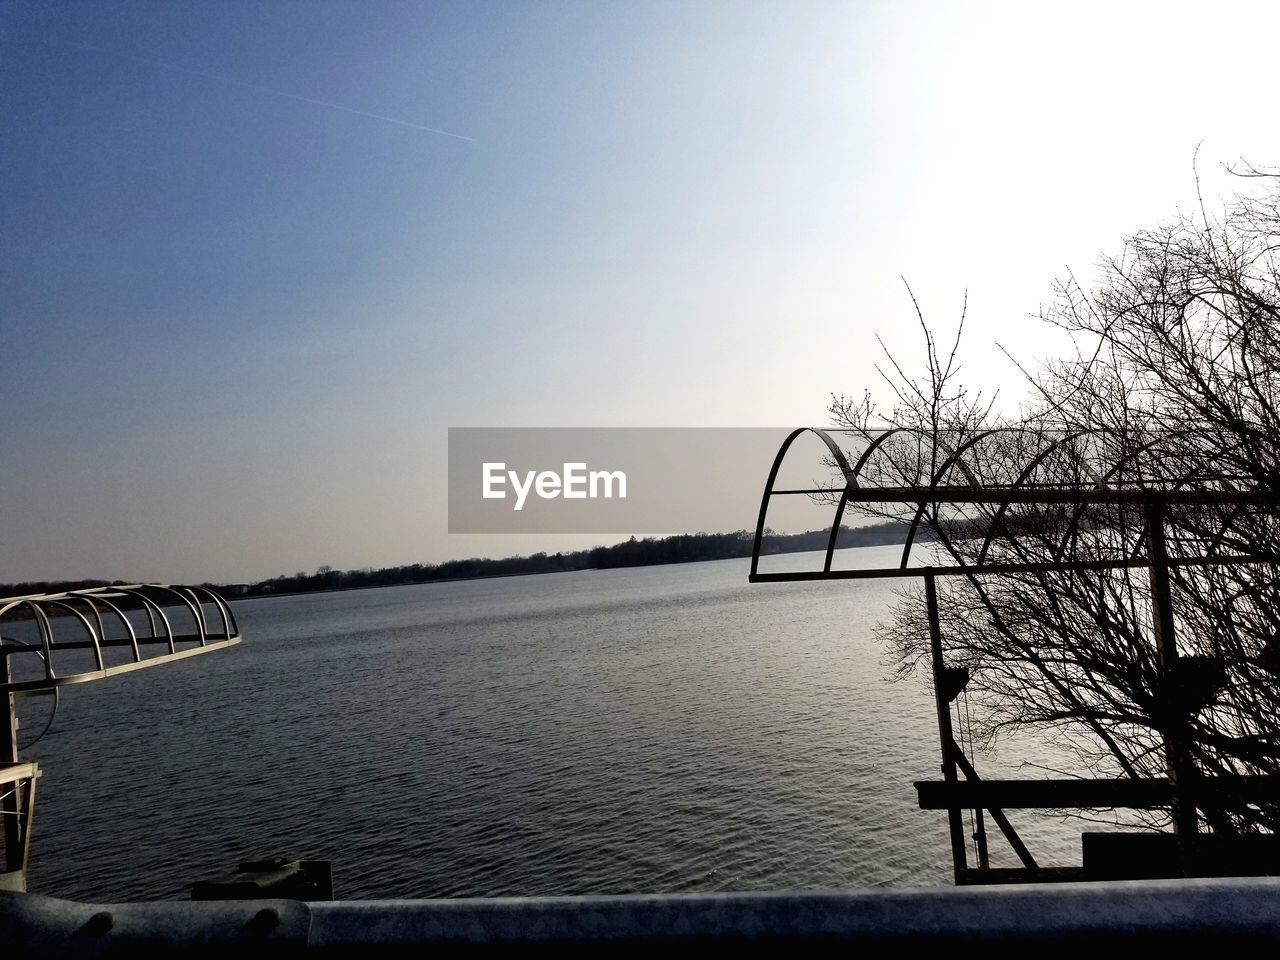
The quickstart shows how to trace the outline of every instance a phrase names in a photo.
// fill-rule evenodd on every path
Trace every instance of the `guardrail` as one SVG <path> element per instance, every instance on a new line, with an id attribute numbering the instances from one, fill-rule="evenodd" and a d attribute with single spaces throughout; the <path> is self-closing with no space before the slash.
<path id="1" fill-rule="evenodd" d="M 272 956 L 306 955 L 337 956 L 421 955 L 422 948 L 556 948 L 771 945 L 822 948 L 908 945 L 990 947 L 1142 945 L 1273 947 L 1280 941 L 1280 879 L 1257 878 L 881 891 L 859 890 L 715 894 L 437 900 L 341 901 L 309 904 L 285 900 L 84 904 L 25 894 L 0 894 L 0 940 L 19 955 L 47 957 L 159 955 L 181 950 L 184 956 L 228 956 L 249 946 L 270 947 Z"/>

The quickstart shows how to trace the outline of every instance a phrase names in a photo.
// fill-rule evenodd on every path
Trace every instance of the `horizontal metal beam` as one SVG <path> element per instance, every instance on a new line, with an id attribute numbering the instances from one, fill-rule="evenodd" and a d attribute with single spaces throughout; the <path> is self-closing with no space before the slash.
<path id="1" fill-rule="evenodd" d="M 38 764 L 31 762 L 7 764 L 0 764 L 0 785 L 17 782 L 38 776 Z"/>
<path id="2" fill-rule="evenodd" d="M 915 783 L 920 809 L 943 810 L 958 807 L 969 809 L 987 809 L 993 807 L 1004 809 L 1076 809 L 1109 808 L 1152 809 L 1168 807 L 1174 799 L 1174 785 L 1165 778 L 1095 780 L 1077 779 L 975 780 L 950 783 L 943 781 L 919 781 Z M 1193 785 L 1195 793 L 1206 798 L 1213 795 L 1249 800 L 1280 798 L 1280 776 L 1206 778 Z"/>
<path id="3" fill-rule="evenodd" d="M 957 873 L 957 883 L 961 885 L 981 885 L 988 886 L 1014 884 L 1044 884 L 1077 883 L 1086 881 L 1089 877 L 1082 867 L 1026 867 L 1012 868 L 991 867 L 987 868 L 964 868 Z"/>
<path id="4" fill-rule="evenodd" d="M 1272 491 L 1217 489 L 1145 489 L 1128 487 L 1120 488 L 1090 486 L 1068 487 L 1041 487 L 961 486 L 953 485 L 913 486 L 851 487 L 846 490 L 849 503 L 1013 504 L 1139 504 L 1156 503 L 1172 505 L 1245 505 L 1280 506 L 1280 495 Z M 846 489 L 836 486 L 768 490 L 769 496 L 827 496 L 845 494 Z"/>
<path id="5" fill-rule="evenodd" d="M 1065 572 L 1094 572 L 1110 570 L 1147 568 L 1151 562 L 1145 557 L 1120 559 L 1053 562 L 1048 560 L 1031 563 L 1002 563 L 908 566 L 838 570 L 759 572 L 749 574 L 748 582 L 757 583 L 852 579 L 876 579 L 933 576 L 940 577 Z M 1267 552 L 1258 554 L 1171 558 L 1167 564 L 1171 568 L 1242 565 L 1252 563 L 1280 563 L 1280 554 Z"/>
<path id="6" fill-rule="evenodd" d="M 142 635 L 135 638 L 119 637 L 100 640 L 96 645 L 102 648 L 126 647 L 131 648 L 135 642 L 138 646 L 157 645 L 169 646 L 170 637 L 166 635 L 152 636 Z M 55 640 L 48 644 L 48 649 L 53 650 L 93 649 L 95 645 L 92 640 L 59 641 Z M 6 656 L 25 654 L 39 655 L 45 650 L 43 646 L 15 646 L 0 647 L 0 651 Z M 175 634 L 172 638 L 173 644 L 192 643 L 200 644 L 202 637 L 198 634 Z M 206 645 L 227 640 L 237 641 L 243 639 L 237 635 L 229 638 L 224 634 L 206 634 L 204 640 Z"/>
<path id="7" fill-rule="evenodd" d="M 45 694 L 58 687 L 87 682 L 179 660 L 225 648 L 242 642 L 240 635 L 227 639 L 211 641 L 202 646 L 197 646 L 171 653 L 167 653 L 98 670 L 51 678 L 43 677 L 37 679 L 0 684 L 0 692 L 8 691 L 19 697 Z"/>

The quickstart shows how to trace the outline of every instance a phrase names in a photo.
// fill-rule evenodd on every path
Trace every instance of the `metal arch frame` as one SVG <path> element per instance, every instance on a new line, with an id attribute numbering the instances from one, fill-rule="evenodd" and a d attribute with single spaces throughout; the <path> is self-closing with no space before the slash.
<path id="1" fill-rule="evenodd" d="M 203 610 L 203 602 L 211 602 L 218 608 L 223 627 L 223 636 L 228 637 L 238 634 L 238 627 L 234 615 L 226 601 L 216 592 L 208 588 L 196 586 L 183 588 L 193 595 L 193 599 L 197 599 L 197 592 L 208 595 L 209 601 L 198 601 Z"/>
<path id="2" fill-rule="evenodd" d="M 135 659 L 141 659 L 137 634 L 133 624 L 121 609 L 103 596 L 77 595 L 74 599 L 82 600 L 95 611 L 96 620 L 103 639 L 107 640 L 104 622 L 98 610 L 98 604 L 102 604 L 112 611 L 125 629 L 134 653 Z"/>
<path id="3" fill-rule="evenodd" d="M 840 523 L 852 493 L 860 488 L 859 479 L 864 468 L 874 454 L 887 439 L 900 433 L 922 434 L 914 428 L 898 427 L 882 431 L 872 437 L 868 431 L 843 431 L 861 434 L 871 440 L 854 465 L 850 466 L 843 450 L 831 436 L 832 432 L 821 428 L 804 427 L 795 429 L 787 436 L 775 457 L 770 470 L 760 508 L 751 561 L 751 578 L 758 576 L 758 564 L 769 503 L 775 493 L 782 495 L 801 491 L 775 491 L 774 486 L 781 466 L 793 442 L 806 432 L 815 435 L 826 445 L 845 481 L 840 491 L 840 497 L 827 548 L 824 572 L 829 572 Z M 803 491 L 807 494 L 836 493 L 836 487 L 824 491 L 815 489 Z"/>
<path id="4" fill-rule="evenodd" d="M 99 671 L 105 669 L 105 664 L 102 654 L 102 646 L 100 640 L 100 631 L 96 631 L 88 619 L 79 611 L 63 600 L 49 600 L 46 605 L 59 609 L 65 610 L 80 621 L 85 630 L 92 648 L 95 662 Z M 54 648 L 52 637 L 52 620 L 48 620 L 51 630 L 51 638 L 50 649 Z"/>
<path id="5" fill-rule="evenodd" d="M 835 518 L 829 538 L 824 563 L 824 572 L 830 572 L 835 547 L 841 522 L 850 497 L 850 485 L 847 484 L 842 490 Z M 866 450 L 862 453 L 853 469 L 853 488 L 857 489 L 857 480 L 861 475 L 861 471 L 880 446 L 891 437 L 902 432 L 916 432 L 900 427 L 883 431 L 870 442 Z"/>
<path id="6" fill-rule="evenodd" d="M 19 598 L 0 606 L 0 621 L 8 611 L 25 606 L 30 612 L 32 620 L 36 623 L 38 632 L 40 636 L 40 646 L 46 666 L 46 673 L 52 656 L 51 645 L 51 629 L 45 612 L 32 598 Z M 0 651 L 3 651 L 3 637 L 0 637 Z"/>
<path id="7" fill-rule="evenodd" d="M 186 608 L 187 612 L 191 614 L 197 637 L 201 646 L 205 646 L 205 632 L 203 616 L 190 598 L 179 590 L 166 585 L 154 584 L 144 584 L 132 589 L 132 593 L 139 594 L 146 590 L 158 591 L 176 596 L 181 603 L 173 605 L 178 609 Z M 166 622 L 172 631 L 172 624 L 165 615 Z M 157 602 L 157 607 L 162 606 Z"/>
<path id="8" fill-rule="evenodd" d="M 1137 462 L 1138 458 L 1155 449 L 1160 443 L 1172 438 L 1196 434 L 1193 428 L 1180 428 L 1140 444 L 1136 449 L 1126 452 L 1099 477 L 1097 482 L 1099 487 L 1106 488 L 1124 469 Z M 1085 503 L 1076 503 L 1071 522 L 1056 550 L 1056 556 L 1060 558 L 1067 553 L 1069 542 L 1077 536 L 1080 523 L 1083 517 Z M 1193 475 L 1185 473 L 1182 478 L 1170 484 L 1169 489 L 1177 489 Z"/>
<path id="9" fill-rule="evenodd" d="M 1014 481 L 1015 487 L 1025 484 L 1033 475 L 1040 465 L 1065 444 L 1073 442 L 1081 437 L 1097 432 L 1096 430 L 1081 430 L 1069 432 L 1045 448 L 1032 459 Z M 978 562 L 982 563 L 985 559 L 996 532 L 1011 503 L 1001 503 L 991 521 L 991 527 L 978 554 Z M 1090 467 L 1089 472 L 1094 473 Z"/>
<path id="10" fill-rule="evenodd" d="M 1221 505 L 1240 511 L 1254 505 L 1280 512 L 1280 495 L 1269 489 L 1239 489 L 1237 476 L 1203 470 L 1200 464 L 1165 476 L 1116 477 L 1163 441 L 1196 434 L 1195 428 L 1181 428 L 1141 442 L 1136 450 L 1122 450 L 1109 467 L 1091 464 L 1087 454 L 1076 453 L 1080 469 L 1074 482 L 1031 482 L 1050 456 L 1084 437 L 1109 433 L 1098 429 L 1054 432 L 1008 427 L 961 433 L 960 443 L 919 429 L 889 428 L 882 431 L 799 428 L 788 435 L 775 456 L 763 492 L 753 547 L 749 578 L 750 583 L 920 577 L 924 582 L 944 783 L 916 783 L 921 808 L 947 810 L 956 883 L 976 883 L 1035 880 L 1093 879 L 1084 868 L 1040 868 L 1003 813 L 1004 807 L 1150 807 L 1153 794 L 1172 815 L 1180 869 L 1189 876 L 1209 837 L 1200 836 L 1197 802 L 1228 785 L 1199 775 L 1192 762 L 1181 724 L 1173 723 L 1164 732 L 1168 779 L 990 781 L 981 779 L 953 736 L 950 706 L 968 681 L 968 671 L 945 665 L 935 578 L 959 575 L 980 586 L 980 575 L 1146 569 L 1150 572 L 1154 638 L 1162 671 L 1172 674 L 1178 662 L 1170 571 L 1183 567 L 1280 563 L 1280 549 L 1268 543 L 1249 553 L 1224 554 L 1210 545 L 1191 555 L 1170 556 L 1165 540 L 1171 505 Z M 769 505 L 775 494 L 830 498 L 839 493 L 821 570 L 767 573 L 759 570 Z M 833 553 L 849 502 L 915 505 L 901 561 L 896 567 L 832 571 Z M 974 564 L 950 549 L 951 563 L 910 566 L 911 547 L 928 505 L 988 504 L 995 507 Z M 1053 559 L 1037 562 L 988 562 L 987 556 L 1011 504 L 1073 505 L 1072 520 Z M 1068 548 L 1077 538 L 1085 507 L 1092 502 L 1142 508 L 1142 535 L 1135 549 L 1113 558 L 1078 559 Z M 861 484 L 865 467 L 889 438 L 906 432 L 933 443 L 928 484 L 865 486 Z M 779 471 L 795 440 L 807 432 L 815 434 L 829 450 L 844 486 L 776 489 Z M 991 436 L 1017 432 L 1043 442 L 1017 454 L 1029 457 L 1013 480 L 982 484 L 963 458 Z M 990 869 L 981 810 L 987 809 L 1024 865 L 1019 871 Z M 1245 799 L 1280 796 L 1280 777 L 1238 777 L 1230 788 Z M 975 809 L 978 869 L 968 868 L 962 810 Z M 831 433 L 852 434 L 867 445 L 854 467 Z M 943 483 L 957 467 L 966 476 L 967 487 Z M 934 467 L 939 448 L 947 457 Z"/>
<path id="11" fill-rule="evenodd" d="M 38 647 L 2 646 L 0 652 L 6 658 L 25 652 L 40 652 L 44 663 L 44 678 L 14 679 L 6 674 L 0 684 L 0 692 L 24 697 L 47 694 L 58 687 L 95 680 L 237 644 L 241 641 L 237 621 L 227 602 L 212 589 L 162 584 L 127 584 L 45 594 L 36 594 L 0 600 L 0 624 L 15 611 L 26 610 L 41 636 Z M 57 651 L 91 650 L 96 669 L 66 674 L 59 670 Z M 54 629 L 54 610 L 77 619 L 88 639 L 57 640 Z M 193 633 L 177 633 L 166 608 L 183 610 L 192 617 Z M 137 627 L 116 601 L 128 597 L 147 618 L 147 631 Z M 108 609 L 125 626 L 125 637 L 109 637 L 99 604 Z M 108 664 L 103 654 L 104 648 L 127 648 L 130 659 L 123 663 Z M 217 609 L 223 632 L 213 634 L 204 607 L 211 602 Z M 143 646 L 160 645 L 168 649 L 158 655 L 144 656 Z M 92 613 L 92 619 L 77 605 L 82 604 Z"/>
<path id="12" fill-rule="evenodd" d="M 65 606 L 73 599 L 82 599 L 93 616 L 98 636 L 105 639 L 106 635 L 105 626 L 100 611 L 95 603 L 90 598 L 68 598 L 68 601 L 56 601 L 56 603 Z"/>
<path id="13" fill-rule="evenodd" d="M 789 433 L 775 457 L 768 476 L 760 508 L 754 542 L 749 576 L 753 583 L 758 577 L 758 566 L 768 507 L 782 462 L 794 441 L 806 432 L 813 432 L 826 442 L 839 463 L 844 462 L 844 466 L 847 467 L 843 452 L 823 431 L 810 428 L 798 428 Z M 845 491 L 855 482 L 843 468 L 846 480 Z"/>
<path id="14" fill-rule="evenodd" d="M 16 698 L 51 694 L 56 699 L 63 686 L 91 681 L 212 651 L 240 643 L 239 629 L 230 607 L 216 592 L 205 587 L 177 587 L 165 584 L 129 584 L 0 599 L 0 625 L 23 611 L 34 625 L 40 642 L 30 643 L 0 636 L 0 709 L 4 710 L 0 730 L 0 786 L 10 787 L 0 795 L 0 874 L 4 874 L 6 888 L 25 890 L 37 780 L 40 775 L 38 763 L 20 763 L 17 730 Z M 37 655 L 42 661 L 43 676 L 14 679 L 11 660 L 19 654 Z M 76 672 L 62 672 L 69 651 L 91 651 L 94 669 Z M 165 608 L 186 610 L 192 617 L 194 633 L 176 634 Z M 58 639 L 55 633 L 55 619 L 75 619 L 86 638 Z M 103 611 L 113 614 L 124 627 L 124 637 L 109 637 Z M 145 615 L 147 627 L 145 633 L 122 608 L 126 599 Z M 215 605 L 222 624 L 222 634 L 211 634 L 205 604 Z M 125 648 L 130 658 L 122 663 L 108 665 L 103 648 Z M 160 645 L 163 652 L 155 656 L 143 656 L 143 645 Z"/>
<path id="15" fill-rule="evenodd" d="M 1054 563 L 989 563 L 909 566 L 909 552 L 904 550 L 903 562 L 896 566 L 855 570 L 830 569 L 841 523 L 850 503 L 954 504 L 992 504 L 998 508 L 979 555 L 984 560 L 998 531 L 994 526 L 1012 504 L 1069 504 L 1079 508 L 1088 503 L 1108 503 L 1141 506 L 1156 502 L 1163 509 L 1171 505 L 1222 504 L 1245 506 L 1277 506 L 1277 496 L 1269 491 L 1186 489 L 1189 474 L 1165 481 L 1165 487 L 1126 488 L 1109 485 L 1117 470 L 1133 462 L 1132 451 L 1103 475 L 1082 458 L 1082 467 L 1095 482 L 1070 486 L 1028 485 L 1037 467 L 1068 442 L 1103 431 L 1068 431 L 1037 452 L 1012 483 L 996 486 L 942 484 L 948 473 L 958 467 L 972 477 L 961 456 L 992 436 L 1021 432 L 1035 437 L 1045 433 L 1012 427 L 980 431 L 952 449 L 926 485 L 883 487 L 864 486 L 861 481 L 867 463 L 889 438 L 902 433 L 927 438 L 927 430 L 897 427 L 878 432 L 804 427 L 789 432 L 775 456 L 763 491 L 751 555 L 749 582 L 787 582 L 818 579 L 853 579 L 1029 573 L 1048 570 L 1085 571 L 1147 567 L 1149 560 L 1135 555 L 1105 559 L 1078 560 L 1063 558 Z M 834 497 L 838 494 L 822 570 L 768 573 L 760 570 L 768 510 L 774 496 Z M 831 453 L 845 485 L 841 486 L 777 489 L 777 476 L 794 442 L 806 432 L 818 437 Z M 1244 554 L 1168 558 L 1171 567 L 1280 561 L 1280 549 Z M 833 433 L 855 434 L 870 444 L 852 467 Z M 908 533 L 913 541 L 923 512 L 918 506 Z M 1179 436 L 1195 430 L 1178 430 Z"/>
<path id="16" fill-rule="evenodd" d="M 965 452 L 973 448 L 988 437 L 1006 431 L 1002 428 L 995 428 L 979 432 L 953 449 L 946 445 L 947 458 L 936 470 L 931 478 L 928 490 L 933 491 L 937 489 L 941 481 L 958 463 L 972 486 L 976 486 L 977 482 L 968 466 L 960 459 Z M 909 528 L 903 552 L 901 567 L 905 569 L 910 561 L 911 550 L 921 521 L 925 514 L 929 501 L 921 499 Z"/>

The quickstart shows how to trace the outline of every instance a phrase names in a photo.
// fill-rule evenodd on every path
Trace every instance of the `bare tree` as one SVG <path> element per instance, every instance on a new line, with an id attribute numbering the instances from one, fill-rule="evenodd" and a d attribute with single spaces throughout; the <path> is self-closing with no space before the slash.
<path id="1" fill-rule="evenodd" d="M 995 418 L 989 400 L 966 390 L 958 377 L 956 344 L 944 355 L 926 326 L 926 376 L 914 380 L 891 355 L 885 373 L 897 403 L 881 412 L 867 399 L 833 398 L 830 412 L 839 425 L 870 436 L 877 420 L 902 429 L 867 465 L 869 482 L 904 486 L 961 474 L 959 482 L 982 485 L 1048 484 L 1263 491 L 1272 505 L 1183 507 L 1164 518 L 1169 556 L 1230 555 L 1280 541 L 1280 263 L 1280 188 L 1275 176 L 1247 167 L 1260 187 L 1211 218 L 1204 208 L 1128 238 L 1120 254 L 1103 262 L 1099 281 L 1087 287 L 1071 276 L 1059 284 L 1042 320 L 1070 334 L 1076 354 L 1026 372 L 1034 398 L 1020 418 Z M 1033 572 L 953 578 L 942 594 L 941 612 L 949 659 L 972 670 L 970 693 L 980 703 L 976 727 L 989 739 L 1010 728 L 1033 728 L 1069 749 L 1080 766 L 1101 776 L 1148 777 L 1168 773 L 1170 739 L 1185 744 L 1187 771 L 1197 777 L 1280 773 L 1280 580 L 1274 563 L 1173 567 L 1171 604 L 1180 659 L 1178 671 L 1161 669 L 1146 569 L 1080 570 L 1087 561 L 1146 556 L 1151 548 L 1141 504 L 923 506 L 920 524 L 954 563 L 1045 566 Z M 1198 816 L 1219 833 L 1280 829 L 1280 803 L 1218 792 L 1198 799 Z M 928 655 L 928 625 L 921 596 L 909 594 L 881 630 L 905 673 Z M 892 516 L 882 505 L 861 505 L 862 513 L 882 519 Z M 1063 570 L 1064 558 L 1082 562 Z"/>

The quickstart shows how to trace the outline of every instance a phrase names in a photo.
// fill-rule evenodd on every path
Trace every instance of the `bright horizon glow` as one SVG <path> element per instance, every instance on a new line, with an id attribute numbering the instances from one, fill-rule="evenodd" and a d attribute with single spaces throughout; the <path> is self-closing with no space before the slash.
<path id="1" fill-rule="evenodd" d="M 940 332 L 951 331 L 968 289 L 965 375 L 1016 409 L 1020 377 L 994 343 L 1030 364 L 1059 345 L 1030 318 L 1068 268 L 1087 280 L 1100 253 L 1195 202 L 1194 153 L 1210 207 L 1240 188 L 1223 162 L 1280 163 L 1270 72 L 1280 12 L 1269 4 L 768 3 L 328 4 L 175 4 L 10 4 L 0 11 L 0 294 L 2 444 L 0 581 L 93 577 L 184 582 L 253 580 L 315 567 L 360 568 L 594 546 L 602 537 L 449 536 L 446 532 L 446 429 L 451 426 L 780 426 L 825 423 L 828 395 L 880 389 L 876 335 L 910 361 L 921 345 L 903 276 Z"/>

